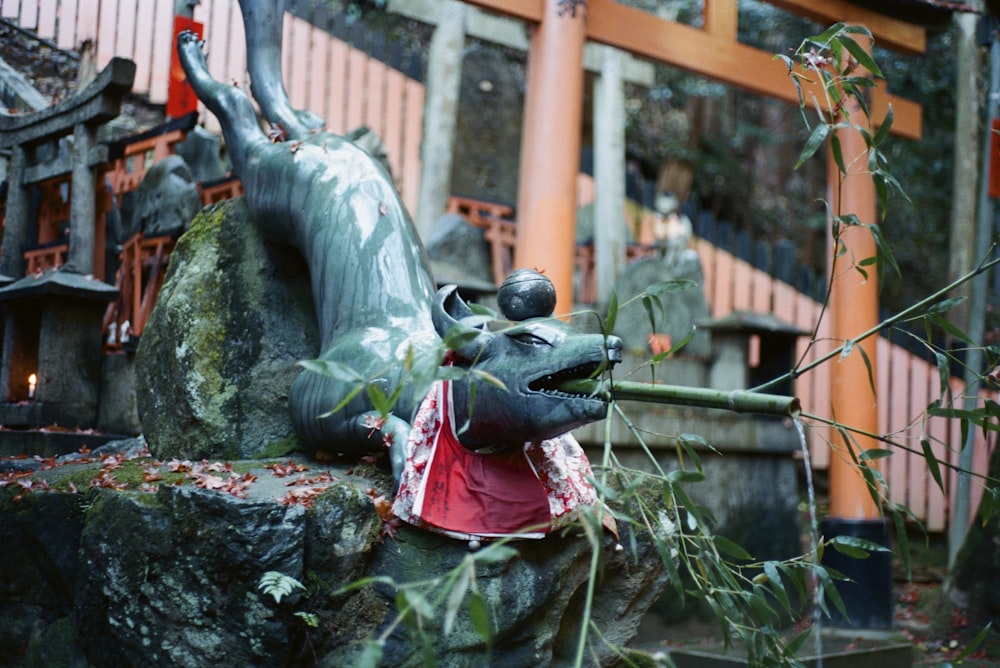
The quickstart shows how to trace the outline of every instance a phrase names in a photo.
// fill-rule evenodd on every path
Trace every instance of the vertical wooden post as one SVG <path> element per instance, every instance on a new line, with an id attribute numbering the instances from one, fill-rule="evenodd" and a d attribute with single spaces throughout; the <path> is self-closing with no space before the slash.
<path id="1" fill-rule="evenodd" d="M 596 193 L 594 217 L 594 246 L 597 301 L 601 306 L 607 304 L 615 282 L 625 268 L 627 239 L 624 218 L 625 204 L 625 121 L 624 114 L 625 98 L 622 73 L 624 53 L 615 47 L 601 46 L 602 59 L 601 72 L 594 85 L 594 170 Z"/>
<path id="2" fill-rule="evenodd" d="M 856 214 L 861 226 L 840 226 L 839 247 L 832 249 L 836 269 L 832 284 L 830 306 L 832 336 L 838 341 L 847 341 L 878 324 L 878 279 L 874 265 L 860 267 L 861 261 L 875 256 L 876 248 L 872 232 L 863 226 L 877 222 L 875 186 L 867 172 L 866 146 L 861 134 L 851 127 L 837 131 L 849 173 L 842 179 L 835 163 L 829 159 L 828 174 L 831 203 L 835 212 Z M 878 432 L 876 398 L 868 370 L 869 362 L 873 375 L 876 368 L 876 337 L 870 337 L 856 345 L 852 352 L 831 365 L 831 405 L 833 417 L 840 423 L 872 433 Z M 837 438 L 835 444 L 838 448 L 830 461 L 830 514 L 835 517 L 859 519 L 877 518 L 881 515 L 867 488 L 864 478 L 854 464 L 843 439 Z M 870 437 L 852 435 L 851 444 L 858 454 L 877 445 Z M 852 114 L 851 123 L 863 123 L 863 114 L 858 110 Z"/>
<path id="3" fill-rule="evenodd" d="M 562 3 L 558 0 L 543 0 L 543 15 L 532 36 L 528 67 L 517 213 L 518 228 L 515 255 L 515 266 L 542 270 L 554 284 L 557 294 L 556 314 L 569 314 L 573 304 L 573 277 L 575 250 L 576 178 L 579 168 L 583 83 L 583 49 L 586 33 L 586 2 Z"/>
<path id="4" fill-rule="evenodd" d="M 849 341 L 878 323 L 878 279 L 875 265 L 863 261 L 876 255 L 875 237 L 867 226 L 877 222 L 877 204 L 874 184 L 867 170 L 867 147 L 856 127 L 845 127 L 837 131 L 848 175 L 842 176 L 832 158 L 828 159 L 829 200 L 835 212 L 856 214 L 859 225 L 840 225 L 839 239 L 833 249 L 834 275 L 832 280 L 830 306 L 832 336 L 839 341 Z M 864 539 L 886 547 L 890 544 L 887 525 L 868 487 L 863 471 L 854 461 L 877 444 L 875 439 L 850 432 L 846 439 L 837 434 L 829 465 L 830 494 L 829 515 L 823 522 L 822 532 L 826 539 L 842 536 Z M 892 565 L 890 552 L 875 552 L 863 560 L 848 557 L 828 549 L 822 558 L 825 565 L 845 574 L 850 580 L 836 584 L 848 616 L 842 618 L 839 612 L 831 613 L 832 625 L 859 628 L 890 628 L 893 622 Z M 830 393 L 832 417 L 845 426 L 869 433 L 878 433 L 877 397 L 874 386 L 877 338 L 869 337 L 831 365 Z M 868 121 L 854 100 L 848 100 L 849 123 L 867 127 Z M 861 466 L 877 467 L 877 462 L 862 462 Z"/>
<path id="5" fill-rule="evenodd" d="M 421 238 L 426 241 L 431 233 L 434 222 L 444 213 L 448 196 L 450 193 L 456 119 L 460 90 L 465 40 L 465 12 L 463 3 L 452 0 L 448 0 L 440 5 L 439 19 L 431 40 L 427 69 L 427 82 L 421 146 L 421 168 L 418 203 L 415 219 L 416 227 Z"/>

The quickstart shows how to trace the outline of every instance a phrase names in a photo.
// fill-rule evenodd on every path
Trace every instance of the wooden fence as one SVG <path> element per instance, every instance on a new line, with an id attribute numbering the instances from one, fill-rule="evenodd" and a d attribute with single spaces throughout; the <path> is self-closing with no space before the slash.
<path id="1" fill-rule="evenodd" d="M 922 456 L 921 439 L 928 439 L 938 460 L 957 465 L 961 439 L 958 421 L 924 417 L 927 406 L 942 397 L 938 367 L 883 337 L 877 337 L 875 372 L 879 432 L 910 448 L 913 452 L 882 446 L 895 451 L 880 464 L 888 486 L 890 500 L 908 506 L 930 531 L 944 531 L 948 525 L 950 508 L 954 506 L 955 474 L 942 466 L 945 488 L 942 492 L 935 483 Z M 817 359 L 839 345 L 829 339 L 829 316 L 823 317 L 821 303 L 728 252 L 700 238 L 696 244 L 706 278 L 705 292 L 713 317 L 720 317 L 734 310 L 771 312 L 784 321 L 809 332 L 820 322 L 813 343 L 806 336 L 798 343 L 797 358 L 804 364 Z M 795 380 L 795 392 L 807 412 L 829 419 L 830 367 L 837 363 L 836 358 L 805 373 Z M 827 428 L 814 425 L 808 432 L 813 468 L 826 469 L 831 457 L 847 457 L 841 440 Z M 974 470 L 985 475 L 994 442 L 978 432 L 974 447 Z M 950 392 L 960 406 L 964 391 L 962 380 L 950 378 Z M 982 482 L 973 481 L 972 507 L 976 508 L 982 495 Z M 994 394 L 983 392 L 980 401 Z"/>
<path id="2" fill-rule="evenodd" d="M 283 71 L 293 105 L 310 109 L 324 117 L 330 130 L 341 134 L 364 124 L 375 130 L 385 143 L 396 182 L 409 209 L 416 210 L 424 91 L 421 83 L 360 50 L 297 17 L 286 15 Z M 66 49 L 75 49 L 86 39 L 95 41 L 98 69 L 116 55 L 133 59 L 137 65 L 134 92 L 147 97 L 151 103 L 165 103 L 168 89 L 174 0 L 0 0 L 0 16 Z M 783 281 L 703 239 L 696 242 L 706 278 L 706 296 L 714 317 L 739 309 L 773 313 L 786 322 L 810 331 L 819 322 L 814 343 L 800 341 L 798 353 L 806 363 L 834 347 L 820 303 Z M 879 430 L 920 453 L 922 438 L 929 438 L 940 460 L 956 464 L 961 440 L 957 423 L 923 418 L 927 405 L 941 396 L 936 366 L 881 337 L 878 341 L 876 378 Z M 892 501 L 906 504 L 931 532 L 946 529 L 955 487 L 955 474 L 946 474 L 944 493 L 936 487 L 920 454 L 898 451 L 883 461 L 882 467 Z M 237 0 L 203 0 L 195 7 L 195 21 L 203 22 L 210 70 L 217 79 L 247 85 L 245 44 Z M 807 412 L 828 417 L 830 362 L 806 373 L 796 380 L 795 390 Z M 825 470 L 831 458 L 846 455 L 826 428 L 814 426 L 808 431 L 813 467 Z M 980 433 L 974 447 L 975 471 L 985 474 L 991 448 Z M 963 383 L 952 378 L 949 385 L 955 397 L 962 397 Z M 981 497 L 982 484 L 973 482 L 973 508 Z M 203 119 L 207 127 L 217 127 L 209 115 Z"/>

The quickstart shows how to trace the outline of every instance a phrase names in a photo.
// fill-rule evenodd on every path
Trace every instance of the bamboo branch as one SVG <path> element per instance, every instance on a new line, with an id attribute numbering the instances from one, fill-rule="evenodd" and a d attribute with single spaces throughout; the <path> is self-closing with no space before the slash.
<path id="1" fill-rule="evenodd" d="M 609 400 L 625 400 L 720 409 L 743 413 L 790 416 L 796 416 L 801 411 L 798 398 L 779 395 L 766 394 L 742 390 L 728 391 L 693 387 L 623 381 L 612 382 L 597 380 L 571 380 L 559 384 L 558 389 L 565 392 L 601 396 Z"/>

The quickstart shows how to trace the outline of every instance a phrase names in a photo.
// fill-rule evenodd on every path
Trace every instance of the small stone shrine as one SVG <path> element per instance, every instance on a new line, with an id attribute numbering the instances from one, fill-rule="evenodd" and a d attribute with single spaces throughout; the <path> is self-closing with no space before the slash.
<path id="1" fill-rule="evenodd" d="M 46 109 L 21 115 L 0 115 L 0 148 L 11 151 L 3 244 L 0 268 L 6 287 L 0 289 L 5 321 L 0 390 L 0 422 L 8 427 L 37 427 L 55 423 L 68 428 L 92 428 L 96 424 L 100 376 L 101 320 L 105 306 L 117 293 L 115 288 L 95 278 L 95 254 L 103 257 L 104 231 L 95 225 L 95 168 L 109 160 L 107 146 L 96 143 L 97 131 L 101 125 L 119 115 L 122 99 L 131 90 L 136 64 L 123 59 L 114 59 L 90 84 L 76 94 Z M 26 277 L 24 253 L 29 249 L 33 222 L 31 196 L 33 185 L 67 174 L 72 174 L 67 238 L 60 241 L 68 245 L 65 264 L 57 270 L 34 272 Z"/>

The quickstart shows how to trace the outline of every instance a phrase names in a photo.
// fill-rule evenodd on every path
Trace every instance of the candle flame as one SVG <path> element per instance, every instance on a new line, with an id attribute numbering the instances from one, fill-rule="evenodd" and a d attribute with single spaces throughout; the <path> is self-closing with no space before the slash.
<path id="1" fill-rule="evenodd" d="M 35 385 L 37 381 L 37 379 L 36 374 L 33 373 L 29 375 L 28 381 L 30 385 Z"/>

